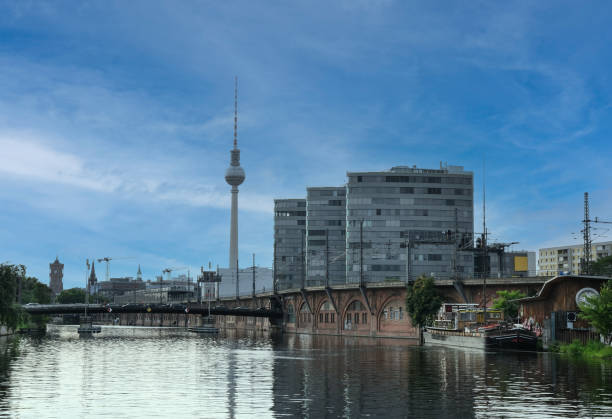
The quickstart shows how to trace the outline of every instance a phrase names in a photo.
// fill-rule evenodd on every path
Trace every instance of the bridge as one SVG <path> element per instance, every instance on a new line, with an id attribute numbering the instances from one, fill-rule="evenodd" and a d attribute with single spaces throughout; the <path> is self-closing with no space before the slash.
<path id="1" fill-rule="evenodd" d="M 28 305 L 24 306 L 25 311 L 31 314 L 47 315 L 58 314 L 79 314 L 84 313 L 86 308 L 89 314 L 110 313 L 120 314 L 131 313 L 142 313 L 185 314 L 190 314 L 207 316 L 209 313 L 208 305 L 200 304 L 135 304 L 70 304 Z M 283 313 L 279 310 L 273 310 L 263 307 L 256 308 L 242 307 L 227 307 L 224 305 L 210 306 L 210 315 L 225 315 L 251 317 L 281 318 Z"/>
<path id="2" fill-rule="evenodd" d="M 406 283 L 399 281 L 377 283 L 365 282 L 326 286 L 315 286 L 251 294 L 247 296 L 222 297 L 211 304 L 210 314 L 215 316 L 217 326 L 224 329 L 266 330 L 277 329 L 292 333 L 402 338 L 413 339 L 418 338 L 418 329 L 412 326 L 411 320 L 405 310 Z M 87 310 L 101 322 L 118 321 L 120 325 L 160 326 L 186 324 L 199 325 L 208 314 L 208 303 L 177 302 L 173 304 L 151 303 L 103 304 L 90 304 Z M 481 303 L 485 297 L 488 305 L 497 297 L 496 290 L 518 290 L 527 295 L 535 295 L 548 277 L 524 277 L 520 278 L 486 278 L 486 297 L 483 280 L 474 278 L 459 281 L 436 280 L 437 290 L 444 302 L 461 303 Z M 80 314 L 85 312 L 85 304 L 28 305 L 24 307 L 27 312 L 33 314 Z"/>

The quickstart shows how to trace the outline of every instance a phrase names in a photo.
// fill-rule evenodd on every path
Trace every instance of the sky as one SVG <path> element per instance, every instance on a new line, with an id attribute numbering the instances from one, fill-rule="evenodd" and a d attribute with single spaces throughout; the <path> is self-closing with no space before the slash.
<path id="1" fill-rule="evenodd" d="M 234 76 L 239 82 L 238 141 L 246 177 L 239 194 L 239 257 L 241 266 L 249 265 L 255 252 L 257 265 L 271 267 L 273 248 L 273 198 L 305 197 L 306 187 L 344 185 L 347 171 L 385 170 L 401 164 L 437 169 L 443 161 L 475 172 L 475 226 L 481 222 L 483 172 L 486 179 L 487 226 L 494 241 L 521 242 L 512 249 L 536 250 L 541 247 L 578 243 L 583 215 L 583 192 L 591 193 L 591 215 L 612 221 L 612 47 L 612 3 L 559 1 L 523 2 L 417 2 L 382 0 L 308 1 L 123 1 L 41 2 L 0 0 L 0 261 L 26 265 L 28 274 L 49 282 L 49 265 L 57 256 L 64 265 L 64 288 L 85 285 L 85 261 L 111 256 L 110 276 L 134 276 L 140 263 L 145 280 L 170 267 L 228 266 L 230 188 L 222 177 L 229 162 L 233 131 Z M 595 231 L 595 241 L 612 240 L 612 234 L 601 223 Z M 104 278 L 105 265 L 96 263 L 99 280 Z"/>

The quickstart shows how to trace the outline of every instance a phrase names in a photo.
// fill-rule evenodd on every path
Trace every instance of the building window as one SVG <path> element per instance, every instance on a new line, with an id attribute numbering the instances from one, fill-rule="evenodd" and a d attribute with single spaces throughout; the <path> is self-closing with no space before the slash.
<path id="1" fill-rule="evenodd" d="M 363 324 L 367 324 L 367 313 L 362 313 L 362 322 Z"/>
<path id="2" fill-rule="evenodd" d="M 335 314 L 333 313 L 331 313 L 331 323 L 334 323 L 335 321 Z"/>

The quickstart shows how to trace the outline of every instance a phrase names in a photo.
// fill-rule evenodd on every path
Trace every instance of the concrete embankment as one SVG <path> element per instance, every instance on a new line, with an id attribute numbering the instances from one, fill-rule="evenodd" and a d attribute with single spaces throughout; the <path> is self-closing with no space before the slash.
<path id="1" fill-rule="evenodd" d="M 6 336 L 14 334 L 14 330 L 9 328 L 8 327 L 4 325 L 0 325 L 0 336 Z"/>

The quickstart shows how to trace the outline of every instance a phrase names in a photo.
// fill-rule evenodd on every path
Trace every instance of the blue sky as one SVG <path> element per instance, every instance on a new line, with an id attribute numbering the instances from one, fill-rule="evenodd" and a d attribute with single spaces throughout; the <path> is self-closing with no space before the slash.
<path id="1" fill-rule="evenodd" d="M 240 260 L 249 263 L 255 251 L 259 266 L 272 266 L 273 198 L 303 197 L 307 186 L 342 185 L 347 171 L 380 170 L 403 164 L 435 169 L 443 160 L 475 172 L 475 185 L 481 185 L 483 162 L 486 158 L 487 222 L 494 240 L 521 242 L 517 247 L 533 250 L 543 246 L 579 242 L 571 235 L 581 229 L 583 191 L 591 192 L 593 215 L 612 220 L 612 95 L 611 2 L 425 2 L 347 0 L 334 2 L 164 1 L 54 2 L 0 1 L 0 260 L 26 264 L 29 274 L 48 282 L 48 264 L 58 255 L 65 264 L 64 287 L 83 285 L 85 258 L 125 257 L 111 263 L 111 276 L 134 275 L 140 262 L 145 278 L 151 278 L 170 266 L 228 265 L 230 187 L 223 180 L 232 140 L 233 76 L 239 76 L 239 143 L 246 180 L 240 189 Z M 482 195 L 478 187 L 475 196 L 475 223 L 480 224 Z M 612 240 L 612 234 L 600 229 L 600 240 Z"/>

